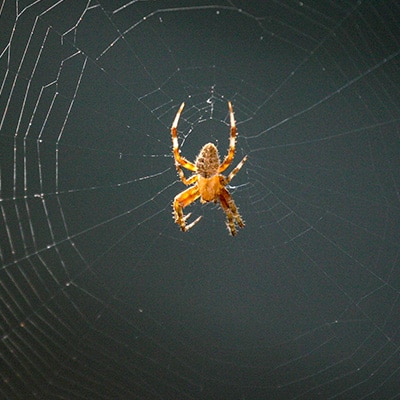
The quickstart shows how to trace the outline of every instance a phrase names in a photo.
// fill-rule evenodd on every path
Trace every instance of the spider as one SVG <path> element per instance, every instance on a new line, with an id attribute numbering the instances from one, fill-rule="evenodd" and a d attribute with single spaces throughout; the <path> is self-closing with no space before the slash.
<path id="1" fill-rule="evenodd" d="M 188 186 L 193 185 L 180 193 L 174 198 L 173 205 L 173 213 L 175 221 L 180 227 L 182 231 L 187 231 L 200 221 L 201 216 L 187 225 L 186 222 L 191 214 L 183 215 L 183 209 L 200 198 L 201 203 L 213 202 L 217 203 L 219 202 L 227 217 L 227 227 L 231 235 L 235 236 L 237 232 L 236 225 L 242 228 L 244 227 L 244 223 L 232 198 L 226 187 L 242 167 L 247 159 L 246 155 L 237 166 L 231 171 L 227 177 L 221 174 L 224 171 L 229 167 L 233 160 L 235 153 L 236 138 L 237 132 L 231 101 L 228 105 L 230 116 L 230 143 L 228 153 L 221 164 L 217 147 L 212 143 L 205 144 L 201 149 L 196 159 L 194 164 L 183 157 L 180 154 L 177 132 L 178 123 L 185 103 L 182 103 L 176 115 L 171 128 L 171 132 L 175 165 L 180 178 L 183 183 Z M 193 175 L 187 179 L 182 169 L 182 167 L 192 171 Z"/>

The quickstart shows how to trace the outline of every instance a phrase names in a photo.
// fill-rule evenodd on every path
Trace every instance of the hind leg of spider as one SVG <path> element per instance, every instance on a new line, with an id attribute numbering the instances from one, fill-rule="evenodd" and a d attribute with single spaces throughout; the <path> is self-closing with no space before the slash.
<path id="1" fill-rule="evenodd" d="M 179 146 L 177 128 L 180 117 L 185 104 L 186 103 L 182 103 L 177 113 L 172 125 L 171 129 L 171 133 L 173 148 L 173 152 L 176 163 L 176 165 L 180 165 L 185 168 L 189 170 L 194 172 L 196 169 L 195 165 L 182 156 L 181 157 Z"/>
<path id="2" fill-rule="evenodd" d="M 196 184 L 177 195 L 174 199 L 173 206 L 174 211 L 173 211 L 175 223 L 179 225 L 182 231 L 187 231 L 200 221 L 201 216 L 194 221 L 187 225 L 186 224 L 187 219 L 191 216 L 191 213 L 184 215 L 183 213 L 183 209 L 198 199 L 200 196 L 198 188 Z"/>
<path id="3" fill-rule="evenodd" d="M 224 160 L 220 166 L 219 171 L 220 173 L 226 170 L 230 165 L 233 159 L 235 154 L 236 140 L 237 133 L 236 124 L 234 116 L 233 109 L 232 105 L 230 101 L 228 101 L 228 105 L 230 117 L 230 126 L 231 124 L 230 135 L 229 148 L 228 153 Z"/>

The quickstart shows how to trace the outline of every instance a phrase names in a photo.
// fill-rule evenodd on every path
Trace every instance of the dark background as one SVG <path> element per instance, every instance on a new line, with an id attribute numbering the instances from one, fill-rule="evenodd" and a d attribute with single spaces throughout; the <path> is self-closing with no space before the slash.
<path id="1" fill-rule="evenodd" d="M 400 7 L 398 1 L 224 1 L 216 3 L 207 0 L 118 2 L 74 1 L 5 2 L 0 9 L 0 147 L 1 159 L 0 226 L 1 398 L 19 399 L 400 399 L 399 149 L 400 103 Z M 186 234 L 172 221 L 172 199 L 185 188 L 176 175 L 171 150 L 170 127 L 181 101 L 187 102 L 178 128 L 182 153 L 192 161 L 204 143 L 214 142 L 224 156 L 229 137 L 228 99 L 233 103 L 239 133 L 234 167 L 246 153 L 249 160 L 231 183 L 230 191 L 247 225 L 233 238 L 228 235 L 222 210 L 217 205 L 192 205 L 192 220 L 202 214 L 202 220 Z"/>

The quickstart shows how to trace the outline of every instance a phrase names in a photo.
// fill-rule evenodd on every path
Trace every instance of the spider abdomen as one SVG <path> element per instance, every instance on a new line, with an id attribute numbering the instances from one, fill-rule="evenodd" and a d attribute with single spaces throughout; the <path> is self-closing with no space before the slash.
<path id="1" fill-rule="evenodd" d="M 220 161 L 217 147 L 213 143 L 208 143 L 203 146 L 200 152 L 195 161 L 196 171 L 199 175 L 205 178 L 209 178 L 217 174 L 220 166 Z"/>

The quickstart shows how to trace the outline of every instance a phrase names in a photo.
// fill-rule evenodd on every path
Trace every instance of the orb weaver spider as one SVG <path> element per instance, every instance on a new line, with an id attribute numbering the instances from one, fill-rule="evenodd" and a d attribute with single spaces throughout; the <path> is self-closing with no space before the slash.
<path id="1" fill-rule="evenodd" d="M 185 103 L 182 103 L 176 115 L 171 128 L 171 132 L 175 165 L 180 178 L 183 183 L 188 186 L 194 185 L 180 193 L 174 198 L 173 205 L 173 213 L 175 222 L 179 225 L 182 231 L 187 231 L 200 221 L 201 216 L 186 226 L 186 222 L 191 214 L 183 215 L 183 209 L 200 198 L 201 203 L 213 202 L 220 204 L 226 215 L 227 219 L 226 225 L 231 235 L 235 236 L 237 232 L 236 225 L 243 229 L 244 223 L 239 213 L 234 201 L 226 187 L 242 167 L 247 159 L 246 155 L 237 166 L 231 171 L 227 177 L 221 174 L 224 171 L 229 167 L 234 159 L 237 133 L 232 104 L 228 100 L 228 105 L 230 116 L 230 141 L 228 153 L 221 164 L 217 147 L 212 143 L 205 144 L 201 149 L 194 163 L 181 156 L 178 142 L 177 129 L 178 123 Z M 182 167 L 192 171 L 193 175 L 187 179 L 182 169 Z"/>

